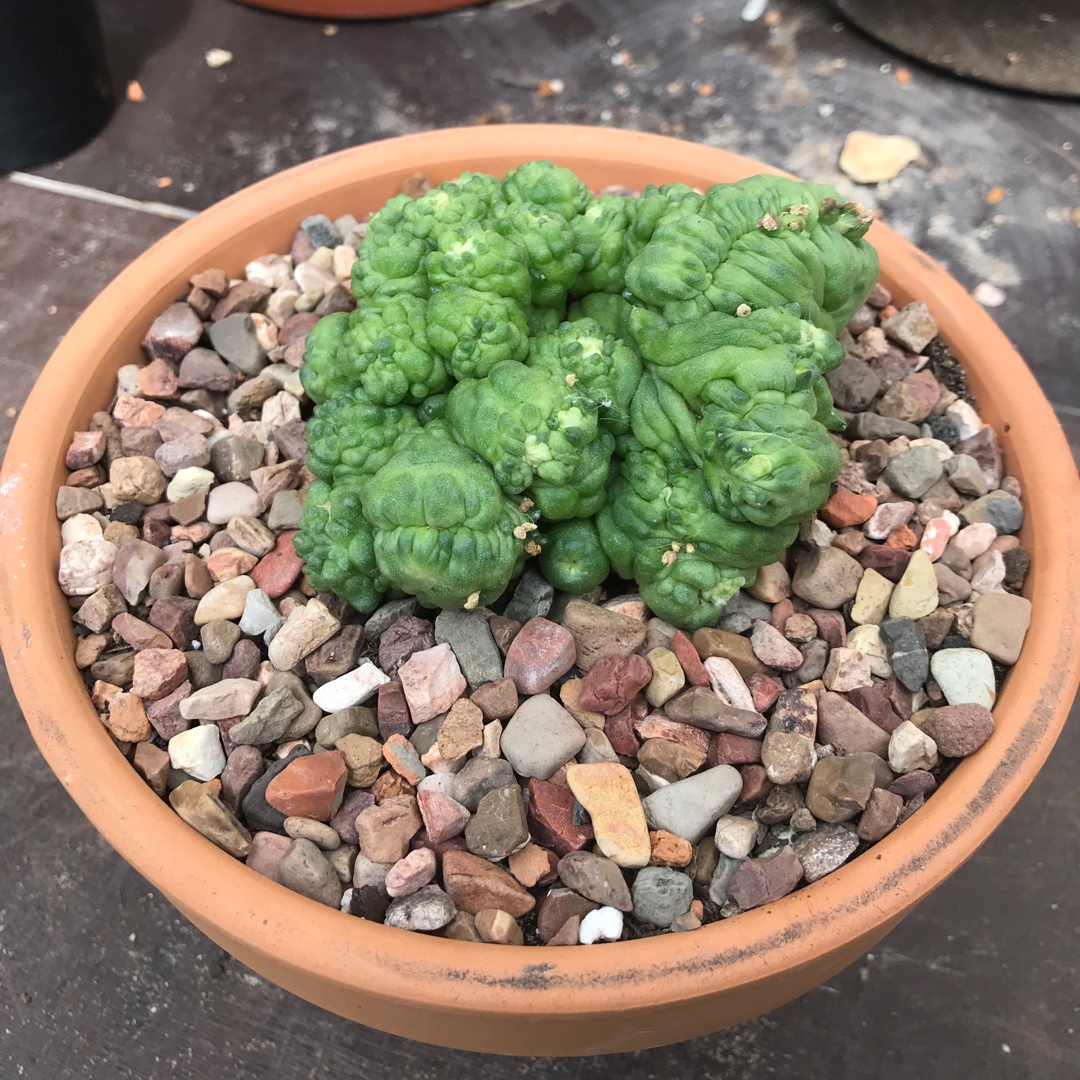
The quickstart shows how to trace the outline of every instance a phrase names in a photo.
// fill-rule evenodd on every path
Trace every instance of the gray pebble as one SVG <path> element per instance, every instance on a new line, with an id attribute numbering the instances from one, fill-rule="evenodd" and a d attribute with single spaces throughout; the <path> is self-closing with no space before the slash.
<path id="1" fill-rule="evenodd" d="M 241 630 L 235 623 L 224 620 L 214 620 L 201 627 L 201 641 L 202 655 L 211 664 L 224 664 L 228 659 L 241 635 Z"/>
<path id="2" fill-rule="evenodd" d="M 895 618 L 884 621 L 880 626 L 880 633 L 890 665 L 897 678 L 908 690 L 915 691 L 922 687 L 929 673 L 929 659 L 923 628 L 910 618 Z"/>
<path id="3" fill-rule="evenodd" d="M 255 469 L 263 465 L 264 449 L 260 443 L 253 439 L 242 436 L 230 435 L 217 440 L 211 450 L 211 467 L 220 480 L 228 482 L 247 480 Z"/>
<path id="4" fill-rule="evenodd" d="M 282 737 L 292 721 L 303 711 L 303 706 L 287 688 L 280 688 L 266 695 L 246 718 L 230 730 L 230 737 L 235 744 L 260 745 L 277 741 Z"/>
<path id="5" fill-rule="evenodd" d="M 267 363 L 266 355 L 258 340 L 253 320 L 249 314 L 238 313 L 230 315 L 211 325 L 209 333 L 212 344 L 219 355 L 240 370 L 249 375 L 257 374 Z"/>
<path id="6" fill-rule="evenodd" d="M 845 824 L 824 824 L 797 837 L 791 844 L 803 867 L 807 883 L 817 880 L 841 866 L 857 849 L 859 842 L 855 829 Z"/>
<path id="7" fill-rule="evenodd" d="M 640 921 L 664 928 L 669 927 L 674 920 L 689 911 L 693 896 L 693 883 L 687 875 L 668 867 L 647 867 L 638 871 L 632 887 L 633 916 Z"/>
<path id="8" fill-rule="evenodd" d="M 388 601 L 375 610 L 364 623 L 365 633 L 365 640 L 370 644 L 374 644 L 389 627 L 400 619 L 407 616 L 416 616 L 420 610 L 419 602 L 413 597 L 405 597 Z"/>
<path id="9" fill-rule="evenodd" d="M 365 706 L 353 706 L 333 713 L 322 718 L 315 727 L 315 738 L 320 745 L 330 749 L 335 748 L 338 741 L 349 734 L 358 734 L 373 738 L 379 738 L 379 731 L 375 710 Z M 415 733 L 411 740 L 416 747 Z"/>
<path id="10" fill-rule="evenodd" d="M 995 490 L 971 502 L 960 511 L 961 516 L 966 523 L 988 522 L 994 526 L 999 535 L 1016 533 L 1020 528 L 1024 519 L 1023 507 L 1019 499 L 1003 490 Z"/>
<path id="11" fill-rule="evenodd" d="M 942 462 L 933 447 L 924 445 L 913 447 L 891 459 L 882 476 L 892 489 L 909 498 L 919 499 L 941 478 L 943 470 Z"/>
<path id="12" fill-rule="evenodd" d="M 305 838 L 294 839 L 291 849 L 278 864 L 278 880 L 288 888 L 320 903 L 336 908 L 340 906 L 343 890 L 342 884 L 337 874 L 323 853 L 314 842 Z"/>
<path id="13" fill-rule="evenodd" d="M 284 624 L 285 620 L 280 614 L 269 596 L 261 589 L 254 589 L 247 593 L 243 612 L 239 625 L 241 632 L 251 637 L 264 636 L 271 628 L 278 629 Z"/>
<path id="14" fill-rule="evenodd" d="M 301 223 L 301 227 L 316 249 L 322 247 L 333 248 L 341 245 L 344 241 L 343 234 L 335 224 L 324 214 L 315 214 L 304 219 Z"/>
<path id="15" fill-rule="evenodd" d="M 503 661 L 485 618 L 479 611 L 443 611 L 435 620 L 435 644 L 449 643 L 471 692 L 486 683 L 495 681 L 503 677 Z"/>
<path id="16" fill-rule="evenodd" d="M 514 592 L 511 600 L 504 612 L 504 617 L 515 620 L 523 624 L 534 618 L 548 616 L 554 599 L 554 588 L 535 568 L 526 570 Z"/>
<path id="17" fill-rule="evenodd" d="M 728 901 L 728 885 L 742 864 L 745 860 L 732 858 L 720 853 L 718 861 L 709 884 L 709 897 L 716 905 L 722 905 Z"/>
<path id="18" fill-rule="evenodd" d="M 384 920 L 386 925 L 408 930 L 429 932 L 440 929 L 452 920 L 457 910 L 451 898 L 437 885 L 429 884 L 409 895 L 392 900 L 386 911 Z"/>

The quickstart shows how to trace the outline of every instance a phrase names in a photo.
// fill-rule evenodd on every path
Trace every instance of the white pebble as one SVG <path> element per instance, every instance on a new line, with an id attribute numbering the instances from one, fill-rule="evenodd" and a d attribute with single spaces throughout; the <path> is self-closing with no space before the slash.
<path id="1" fill-rule="evenodd" d="M 940 516 L 948 525 L 950 537 L 955 537 L 958 533 L 960 529 L 960 518 L 954 512 L 947 510 L 943 510 Z"/>
<path id="2" fill-rule="evenodd" d="M 389 677 L 370 661 L 366 661 L 357 668 L 321 686 L 314 692 L 313 700 L 324 712 L 331 713 L 360 704 L 372 696 L 379 686 L 390 682 Z"/>
<path id="3" fill-rule="evenodd" d="M 703 663 L 709 678 L 711 690 L 732 707 L 757 712 L 753 698 L 742 677 L 731 661 L 721 657 L 709 657 Z"/>
<path id="4" fill-rule="evenodd" d="M 226 756 L 223 749 L 218 727 L 213 723 L 193 727 L 174 736 L 167 742 L 171 765 L 199 781 L 208 781 L 220 775 L 226 764 Z"/>
<path id="5" fill-rule="evenodd" d="M 64 546 L 86 540 L 101 539 L 103 534 L 101 525 L 95 517 L 89 514 L 76 514 L 63 522 L 61 528 L 62 542 Z"/>
<path id="6" fill-rule="evenodd" d="M 930 437 L 924 437 L 915 439 L 910 441 L 909 448 L 921 446 L 928 446 L 932 448 L 941 462 L 943 462 L 954 456 L 953 450 L 949 448 L 947 444 L 940 440 Z"/>
<path id="7" fill-rule="evenodd" d="M 758 842 L 759 827 L 757 822 L 749 818 L 732 815 L 725 815 L 717 821 L 714 837 L 717 848 L 723 855 L 735 859 L 746 858 Z"/>
<path id="8" fill-rule="evenodd" d="M 1006 301 L 1006 294 L 997 286 L 989 282 L 984 281 L 977 284 L 972 292 L 973 298 L 984 306 L 992 308 L 1000 306 Z"/>
<path id="9" fill-rule="evenodd" d="M 799 539 L 805 544 L 812 547 L 826 548 L 831 546 L 836 533 L 832 530 L 822 521 L 816 517 L 799 526 Z"/>
<path id="10" fill-rule="evenodd" d="M 267 594 L 262 589 L 253 589 L 246 594 L 244 601 L 244 609 L 239 625 L 242 633 L 252 637 L 264 634 L 273 627 L 278 629 L 285 621 Z"/>
<path id="11" fill-rule="evenodd" d="M 217 479 L 212 471 L 200 467 L 190 466 L 179 470 L 168 484 L 166 495 L 169 502 L 176 502 L 197 493 L 206 494 Z M 206 437 L 208 445 L 217 433 Z M 221 429 L 222 434 L 228 434 L 225 430 Z"/>
<path id="12" fill-rule="evenodd" d="M 117 396 L 124 395 L 138 397 L 142 397 L 139 382 L 139 373 L 142 365 L 128 364 L 120 367 L 117 373 Z"/>
<path id="13" fill-rule="evenodd" d="M 438 772 L 429 774 L 422 778 L 417 786 L 417 791 L 433 791 L 452 798 L 454 776 L 454 772 Z"/>
<path id="14" fill-rule="evenodd" d="M 973 436 L 986 426 L 972 406 L 967 402 L 961 399 L 955 402 L 946 409 L 946 415 L 953 419 L 959 429 L 959 437 L 961 441 Z"/>
<path id="15" fill-rule="evenodd" d="M 616 908 L 605 906 L 589 912 L 582 918 L 579 929 L 579 944 L 591 944 L 601 941 L 617 941 L 621 937 L 623 928 L 623 913 Z"/>
<path id="16" fill-rule="evenodd" d="M 931 770 L 938 762 L 937 746 L 933 739 L 908 720 L 901 723 L 891 734 L 888 749 L 888 762 L 894 772 L 905 774 L 918 769 Z"/>
<path id="17" fill-rule="evenodd" d="M 351 901 L 354 889 L 350 887 L 349 889 L 344 890 L 340 904 L 340 910 L 346 914 L 350 914 Z"/>
<path id="18" fill-rule="evenodd" d="M 996 697 L 996 683 L 991 657 L 981 650 L 970 648 L 940 649 L 932 655 L 930 663 L 931 674 L 950 705 L 976 703 L 992 710 Z"/>
<path id="19" fill-rule="evenodd" d="M 110 582 L 117 549 L 116 545 L 99 537 L 79 541 L 64 546 L 61 550 L 59 560 L 58 578 L 61 589 L 66 596 L 88 596 Z"/>

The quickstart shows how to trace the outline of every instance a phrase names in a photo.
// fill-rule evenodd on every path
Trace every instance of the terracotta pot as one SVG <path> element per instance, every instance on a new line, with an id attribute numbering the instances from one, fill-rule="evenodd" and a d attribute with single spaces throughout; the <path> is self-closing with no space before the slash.
<path id="1" fill-rule="evenodd" d="M 245 4 L 283 13 L 322 19 L 387 19 L 429 14 L 474 5 L 484 0 L 239 0 Z"/>
<path id="2" fill-rule="evenodd" d="M 359 147 L 288 170 L 235 195 L 176 229 L 127 268 L 88 309 L 56 350 L 21 415 L 0 478 L 0 571 L 3 583 L 0 634 L 14 687 L 40 750 L 79 806 L 116 850 L 220 946 L 269 979 L 322 1007 L 374 1027 L 429 1042 L 484 1051 L 549 1055 L 609 1052 L 671 1043 L 729 1026 L 770 1010 L 830 978 L 874 944 L 920 900 L 972 855 L 1031 783 L 1064 722 L 1080 671 L 1076 612 L 1080 611 L 1080 488 L 1067 444 L 1034 378 L 991 319 L 940 266 L 880 223 L 872 228 L 886 283 L 901 304 L 917 297 L 928 302 L 948 343 L 964 361 L 983 415 L 1002 436 L 1008 470 L 1023 484 L 1027 517 L 1021 539 L 1034 558 L 1025 593 L 1034 603 L 1034 624 L 996 710 L 997 729 L 985 747 L 957 767 L 926 806 L 866 855 L 775 904 L 693 932 L 594 947 L 548 948 L 481 945 L 420 936 L 359 920 L 305 899 L 253 873 L 189 828 L 148 788 L 111 742 L 74 667 L 69 606 L 56 585 L 59 535 L 53 504 L 70 435 L 110 401 L 118 366 L 142 360 L 139 342 L 152 319 L 181 293 L 190 274 L 215 265 L 237 276 L 250 257 L 287 249 L 299 221 L 308 213 L 360 213 L 380 205 L 418 170 L 437 183 L 468 168 L 499 174 L 529 158 L 550 158 L 575 170 L 591 186 L 677 181 L 702 186 L 762 172 L 763 165 L 722 151 L 641 133 L 566 126 L 499 126 L 432 132 Z"/>

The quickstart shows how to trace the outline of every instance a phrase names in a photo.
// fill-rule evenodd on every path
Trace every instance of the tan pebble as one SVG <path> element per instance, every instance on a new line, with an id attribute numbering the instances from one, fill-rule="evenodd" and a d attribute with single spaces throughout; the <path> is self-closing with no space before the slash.
<path id="1" fill-rule="evenodd" d="M 632 774 L 621 764 L 600 762 L 589 765 L 568 765 L 566 775 L 571 791 L 590 815 L 597 844 L 604 855 L 622 867 L 642 867 L 648 865 L 652 850 L 645 816 Z"/>

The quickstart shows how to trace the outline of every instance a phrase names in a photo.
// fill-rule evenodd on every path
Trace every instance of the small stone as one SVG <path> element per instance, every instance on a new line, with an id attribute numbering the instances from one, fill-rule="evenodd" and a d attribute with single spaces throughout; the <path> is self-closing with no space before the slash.
<path id="1" fill-rule="evenodd" d="M 718 629 L 702 628 L 695 631 L 693 637 L 693 645 L 706 663 L 706 670 L 708 671 L 707 661 L 712 658 L 720 658 L 730 661 L 744 679 L 755 673 L 764 671 L 765 666 L 757 657 L 749 640 L 738 634 Z"/>
<path id="2" fill-rule="evenodd" d="M 857 561 L 836 548 L 826 547 L 810 549 L 799 561 L 792 584 L 793 593 L 818 608 L 835 609 L 855 596 L 863 570 Z"/>
<path id="3" fill-rule="evenodd" d="M 954 403 L 958 414 L 966 409 L 970 412 L 957 420 L 957 426 L 960 430 L 961 440 L 955 445 L 955 453 L 973 457 L 980 467 L 987 489 L 992 491 L 1000 487 L 1004 488 L 1002 453 L 992 428 L 983 425 L 964 400 Z M 1020 493 L 1016 491 L 1008 492 L 1018 498 Z"/>
<path id="4" fill-rule="evenodd" d="M 917 770 L 929 770 L 935 767 L 938 761 L 937 748 L 932 738 L 909 721 L 903 721 L 892 733 L 890 737 L 888 760 L 894 772 L 905 773 Z"/>
<path id="5" fill-rule="evenodd" d="M 218 729 L 214 724 L 199 726 L 180 732 L 169 739 L 168 750 L 172 767 L 181 770 L 196 780 L 208 781 L 220 775 L 226 763 L 226 758 Z"/>
<path id="6" fill-rule="evenodd" d="M 782 562 L 775 562 L 758 568 L 754 582 L 747 588 L 750 595 L 766 603 L 774 604 L 791 595 L 791 580 L 787 570 Z"/>
<path id="7" fill-rule="evenodd" d="M 752 711 L 731 706 L 716 694 L 703 687 L 692 687 L 676 697 L 669 700 L 665 707 L 666 714 L 672 721 L 715 732 L 728 732 L 753 738 L 762 736 L 767 723 L 764 716 Z"/>
<path id="8" fill-rule="evenodd" d="M 856 494 L 842 490 L 834 493 L 819 512 L 822 519 L 832 528 L 839 529 L 864 523 L 873 515 L 878 506 L 876 497 L 871 494 Z"/>
<path id="9" fill-rule="evenodd" d="M 358 705 L 371 698 L 380 686 L 390 682 L 389 677 L 369 661 L 364 661 L 360 666 L 349 672 L 320 686 L 314 691 L 313 698 L 316 705 L 325 712 L 331 713 Z"/>
<path id="10" fill-rule="evenodd" d="M 792 848 L 802 864 L 806 883 L 812 883 L 837 869 L 857 850 L 859 838 L 854 829 L 843 824 L 824 824 L 795 838 L 792 842 Z"/>
<path id="11" fill-rule="evenodd" d="M 888 336 L 910 352 L 921 353 L 938 334 L 938 327 L 926 304 L 920 300 L 908 304 L 895 314 L 881 320 L 881 326 Z M 918 154 L 917 144 L 908 139 L 915 148 Z"/>
<path id="12" fill-rule="evenodd" d="M 740 860 L 746 858 L 758 843 L 759 827 L 758 823 L 750 818 L 728 815 L 724 815 L 717 821 L 714 836 L 716 846 L 720 853 L 730 859 Z"/>
<path id="13" fill-rule="evenodd" d="M 472 812 L 476 810 L 480 801 L 488 792 L 515 782 L 514 772 L 509 762 L 501 759 L 471 758 L 460 771 L 454 774 L 451 791 L 452 797 Z"/>
<path id="14" fill-rule="evenodd" d="M 924 617 L 936 609 L 938 605 L 938 595 L 937 578 L 933 564 L 925 552 L 920 550 L 912 554 L 902 577 L 894 589 L 890 600 L 889 611 L 890 618 L 905 618 L 916 619 Z"/>
<path id="15" fill-rule="evenodd" d="M 672 638 L 671 649 L 678 659 L 688 681 L 693 685 L 709 686 L 709 676 L 695 647 L 685 633 L 678 631 Z"/>
<path id="16" fill-rule="evenodd" d="M 765 734 L 761 750 L 761 761 L 770 780 L 776 784 L 803 783 L 809 779 L 816 760 L 813 741 L 794 732 L 778 731 L 771 731 Z"/>
<path id="17" fill-rule="evenodd" d="M 974 603 L 972 628 L 970 638 L 973 647 L 983 651 L 993 659 L 1006 664 L 1015 664 L 1019 657 L 1031 620 L 1032 606 L 1030 601 L 1021 596 L 1004 593 L 987 593 L 977 597 Z"/>
<path id="18" fill-rule="evenodd" d="M 407 895 L 394 900 L 387 907 L 384 920 L 386 925 L 402 929 L 423 932 L 431 932 L 447 926 L 459 914 L 452 899 L 436 885 L 428 884 Z"/>
<path id="19" fill-rule="evenodd" d="M 919 714 L 921 730 L 934 741 L 939 752 L 948 757 L 959 758 L 968 756 L 976 751 L 988 740 L 994 729 L 994 718 L 989 709 L 977 704 L 962 704 L 929 709 Z"/>
<path id="20" fill-rule="evenodd" d="M 312 599 L 305 605 L 294 608 L 270 644 L 268 652 L 270 661 L 278 671 L 288 671 L 295 667 L 302 659 L 336 634 L 340 629 L 340 623 L 319 599 Z M 257 586 L 253 579 L 249 579 L 253 587 Z"/>
<path id="21" fill-rule="evenodd" d="M 405 615 L 386 628 L 379 637 L 379 666 L 392 678 L 396 675 L 401 666 L 415 653 L 433 648 L 436 643 L 433 624 L 429 621 L 413 615 Z"/>
<path id="22" fill-rule="evenodd" d="M 621 867 L 642 867 L 648 864 L 651 854 L 648 827 L 631 773 L 622 764 L 600 762 L 592 764 L 568 766 L 567 781 L 573 794 L 590 815 L 597 845 L 603 854 Z"/>
<path id="23" fill-rule="evenodd" d="M 428 774 L 425 766 L 421 763 L 419 755 L 409 740 L 398 732 L 389 737 L 383 745 L 382 752 L 384 758 L 394 772 L 413 787 Z"/>
<path id="24" fill-rule="evenodd" d="M 206 787 L 195 779 L 190 779 L 177 786 L 169 795 L 170 804 L 180 817 L 204 836 L 229 854 L 241 859 L 247 857 L 251 848 L 252 836 L 223 802 Z"/>
<path id="25" fill-rule="evenodd" d="M 993 664 L 989 655 L 981 650 L 970 648 L 946 648 L 934 653 L 930 662 L 930 672 L 950 705 L 977 704 L 992 710 L 997 694 Z"/>
<path id="26" fill-rule="evenodd" d="M 782 847 L 773 855 L 744 861 L 736 870 L 727 887 L 727 893 L 744 911 L 772 903 L 791 892 L 803 877 L 803 866 L 792 847 Z"/>
<path id="27" fill-rule="evenodd" d="M 960 512 L 963 519 L 967 524 L 987 523 L 993 526 L 999 535 L 1006 535 L 1018 532 L 1023 522 L 1024 513 L 1022 504 L 1015 496 L 1001 490 L 995 490 L 965 505 Z"/>
<path id="28" fill-rule="evenodd" d="M 404 858 L 409 849 L 409 843 L 422 826 L 422 821 L 415 798 L 409 795 L 399 795 L 385 799 L 380 803 L 362 810 L 357 816 L 355 823 L 361 853 L 374 862 L 395 863 Z"/>
<path id="29" fill-rule="evenodd" d="M 690 877 L 670 867 L 649 867 L 640 870 L 635 877 L 632 893 L 632 910 L 636 920 L 667 929 L 676 918 L 689 911 L 693 895 L 693 887 Z"/>
<path id="30" fill-rule="evenodd" d="M 536 569 L 528 569 L 522 576 L 504 613 L 504 617 L 525 624 L 533 619 L 546 617 L 550 611 L 554 597 L 554 589 Z"/>
<path id="31" fill-rule="evenodd" d="M 526 783 L 527 799 L 526 816 L 532 836 L 538 843 L 560 855 L 582 848 L 593 839 L 593 826 L 588 824 L 581 824 L 575 813 L 575 798 L 569 788 L 533 778 Z M 605 847 L 599 846 L 601 851 L 617 862 L 620 860 Z M 637 793 L 633 786 L 633 778 L 627 770 L 627 774 L 636 799 Z M 640 822 L 645 829 L 644 814 Z M 597 766 L 608 763 L 597 761 Z M 514 770 L 508 770 L 512 779 Z M 596 768 L 592 765 L 585 768 Z"/>
<path id="32" fill-rule="evenodd" d="M 223 720 L 238 716 L 245 716 L 250 712 L 262 688 L 259 682 L 245 679 L 230 679 L 220 681 L 195 691 L 180 703 L 180 712 L 185 720 Z"/>
<path id="33" fill-rule="evenodd" d="M 152 701 L 165 697 L 176 689 L 187 679 L 188 669 L 184 654 L 175 648 L 154 648 L 140 650 L 135 655 L 132 685 L 133 692 L 143 699 Z"/>
<path id="34" fill-rule="evenodd" d="M 903 797 L 876 786 L 872 792 L 867 804 L 860 817 L 857 832 L 858 838 L 869 843 L 875 843 L 889 833 L 895 826 L 904 803 Z"/>
<path id="35" fill-rule="evenodd" d="M 109 704 L 109 708 L 105 721 L 106 725 L 115 738 L 123 742 L 132 742 L 139 743 L 151 736 L 151 726 L 147 717 L 143 700 L 137 693 L 128 693 L 118 692 Z"/>
<path id="36" fill-rule="evenodd" d="M 278 864 L 276 879 L 281 884 L 317 902 L 336 908 L 341 905 L 343 889 L 340 879 L 324 854 L 312 840 L 302 837 L 295 840 L 290 848 Z"/>
<path id="37" fill-rule="evenodd" d="M 707 765 L 727 764 L 736 765 L 761 763 L 761 741 L 727 733 L 718 733 L 712 737 L 709 747 L 707 759 Z"/>
<path id="38" fill-rule="evenodd" d="M 605 656 L 598 658 L 583 680 L 578 699 L 579 706 L 587 710 L 600 712 L 606 715 L 613 715 L 625 709 L 632 699 L 649 684 L 652 677 L 652 669 L 644 657 L 636 654 L 629 656 Z"/>
<path id="39" fill-rule="evenodd" d="M 470 810 L 442 792 L 421 790 L 417 794 L 418 805 L 429 840 L 437 844 L 462 834 L 471 817 Z"/>
<path id="40" fill-rule="evenodd" d="M 452 762 L 462 759 L 471 751 L 483 745 L 484 714 L 473 702 L 460 698 L 451 708 L 438 732 L 437 742 L 440 754 L 445 761 Z"/>
<path id="41" fill-rule="evenodd" d="M 851 613 L 851 620 L 859 625 L 880 623 L 887 616 L 890 599 L 894 588 L 893 583 L 875 570 L 867 569 L 860 580 Z"/>
<path id="42" fill-rule="evenodd" d="M 1003 592 L 1003 583 L 1005 576 L 1005 567 L 1003 555 L 995 546 L 980 556 L 973 561 L 970 582 L 971 589 L 976 593 L 985 594 L 999 594 Z"/>
<path id="43" fill-rule="evenodd" d="M 503 678 L 503 662 L 486 619 L 479 611 L 444 611 L 437 617 L 434 630 L 436 644 L 446 643 L 450 645 L 465 677 L 469 690 L 473 691 L 483 685 Z"/>
<path id="44" fill-rule="evenodd" d="M 286 834 L 295 839 L 305 839 L 310 841 L 322 850 L 327 852 L 337 849 L 341 844 L 341 840 L 337 833 L 328 825 L 309 818 L 297 816 L 286 818 L 284 825 Z"/>
<path id="45" fill-rule="evenodd" d="M 543 693 L 575 664 L 576 652 L 575 639 L 568 629 L 544 618 L 534 618 L 524 625 L 508 647 L 504 669 L 505 676 L 513 680 L 520 694 L 530 695 Z"/>
<path id="46" fill-rule="evenodd" d="M 564 929 L 571 928 L 577 923 L 577 942 L 586 945 L 604 941 L 619 941 L 623 931 L 623 913 L 614 907 L 605 906 L 588 912 L 582 917 L 575 916 L 564 924 Z M 551 945 L 570 943 L 558 940 L 562 935 L 562 931 L 547 943 Z"/>
<path id="47" fill-rule="evenodd" d="M 399 669 L 398 674 L 413 722 L 417 724 L 449 711 L 454 702 L 464 693 L 467 683 L 449 645 L 445 643 L 414 653 Z"/>
<path id="48" fill-rule="evenodd" d="M 829 690 L 840 693 L 872 684 L 869 658 L 862 653 L 852 648 L 839 648 L 831 651 L 822 679 Z"/>
<path id="49" fill-rule="evenodd" d="M 526 914 L 534 908 L 536 901 L 510 874 L 483 858 L 458 850 L 450 850 L 443 855 L 442 865 L 444 884 L 447 892 L 459 909 L 474 915 L 486 909 L 495 908 L 505 911 L 516 918 Z"/>
<path id="50" fill-rule="evenodd" d="M 486 909 L 477 913 L 475 917 L 475 927 L 480 940 L 493 944 L 501 944 L 524 945 L 524 939 L 521 929 L 517 922 L 508 912 L 496 909 Z"/>
<path id="51" fill-rule="evenodd" d="M 799 644 L 805 643 L 817 636 L 817 627 L 812 617 L 805 614 L 793 614 L 785 620 L 783 632 L 786 639 Z M 800 664 L 803 659 L 800 653 Z"/>
<path id="52" fill-rule="evenodd" d="M 229 736 L 234 744 L 264 744 L 278 741 L 288 729 L 291 723 L 303 710 L 303 706 L 288 689 L 281 688 L 266 695 L 246 718 L 229 730 Z"/>
<path id="53" fill-rule="evenodd" d="M 822 695 L 818 702 L 818 723 L 817 738 L 819 742 L 833 746 L 845 754 L 868 752 L 883 756 L 888 753 L 888 734 L 840 694 L 830 692 Z"/>
<path id="54" fill-rule="evenodd" d="M 635 652 L 644 640 L 646 628 L 643 622 L 575 598 L 567 604 L 562 621 L 563 625 L 572 635 L 576 648 L 576 663 L 583 672 L 588 672 L 596 661 L 602 656 L 610 654 L 627 656 Z"/>
<path id="55" fill-rule="evenodd" d="M 470 699 L 472 704 L 479 708 L 485 721 L 505 720 L 510 718 L 519 706 L 519 699 L 516 687 L 512 679 L 502 678 L 485 684 L 474 691 Z"/>
<path id="56" fill-rule="evenodd" d="M 814 768 L 805 796 L 806 806 L 819 820 L 830 824 L 834 824 L 849 820 L 864 809 L 874 788 L 875 776 L 874 768 L 867 760 L 856 757 L 834 757 L 821 757 Z"/>
<path id="57" fill-rule="evenodd" d="M 638 763 L 651 774 L 661 778 L 668 783 L 683 779 L 697 770 L 706 761 L 707 751 L 694 746 L 690 746 L 662 738 L 649 739 L 640 746 L 637 755 Z"/>
<path id="58" fill-rule="evenodd" d="M 937 453 L 931 446 L 916 446 L 893 457 L 882 474 L 882 478 L 891 489 L 911 499 L 921 499 L 943 475 L 943 465 Z"/>
<path id="59" fill-rule="evenodd" d="M 272 598 L 280 598 L 296 583 L 304 565 L 295 551 L 293 544 L 294 532 L 284 532 L 278 539 L 273 551 L 263 557 L 250 573 L 255 583 Z"/>
<path id="60" fill-rule="evenodd" d="M 549 695 L 539 694 L 525 700 L 505 727 L 500 744 L 504 755 L 519 775 L 546 779 L 578 753 L 585 741 L 585 733 L 570 714 Z"/>
<path id="61" fill-rule="evenodd" d="M 880 632 L 893 672 L 902 684 L 913 692 L 921 688 L 929 673 L 929 659 L 924 635 L 921 627 L 910 618 L 893 618 L 881 623 Z"/>
<path id="62" fill-rule="evenodd" d="M 353 732 L 342 735 L 336 740 L 336 747 L 344 756 L 349 784 L 354 787 L 367 788 L 374 784 L 384 764 L 382 743 L 369 736 Z"/>
<path id="63" fill-rule="evenodd" d="M 396 898 L 411 895 L 432 881 L 436 872 L 437 863 L 435 854 L 430 848 L 418 848 L 394 864 L 388 872 L 385 881 L 385 887 L 389 897 Z"/>
<path id="64" fill-rule="evenodd" d="M 622 912 L 630 912 L 634 906 L 621 868 L 610 859 L 587 851 L 573 851 L 563 856 L 558 863 L 558 874 L 564 884 L 586 898 L 604 906 L 613 907 Z"/>
<path id="65" fill-rule="evenodd" d="M 894 179 L 905 167 L 918 159 L 922 152 L 918 143 L 909 137 L 897 135 L 891 136 L 879 135 L 868 131 L 856 130 L 848 133 L 839 161 L 840 169 L 858 184 L 874 184 Z M 927 339 L 927 343 L 936 333 L 936 327 Z M 925 318 L 930 319 L 928 312 Z"/>
<path id="66" fill-rule="evenodd" d="M 751 642 L 754 652 L 761 661 L 768 666 L 783 671 L 790 671 L 800 667 L 803 661 L 803 655 L 782 634 L 767 622 L 759 619 L 754 621 Z"/>
<path id="67" fill-rule="evenodd" d="M 719 817 L 727 813 L 737 800 L 742 788 L 742 779 L 736 769 L 726 765 L 720 765 L 662 788 L 647 796 L 642 802 L 648 824 L 655 829 L 664 829 L 695 843 L 712 829 Z"/>
<path id="68" fill-rule="evenodd" d="M 220 583 L 209 590 L 200 600 L 194 616 L 196 626 L 205 626 L 210 623 L 222 620 L 231 621 L 240 618 L 244 612 L 247 594 L 256 588 L 254 581 L 249 576 L 241 575 Z"/>

